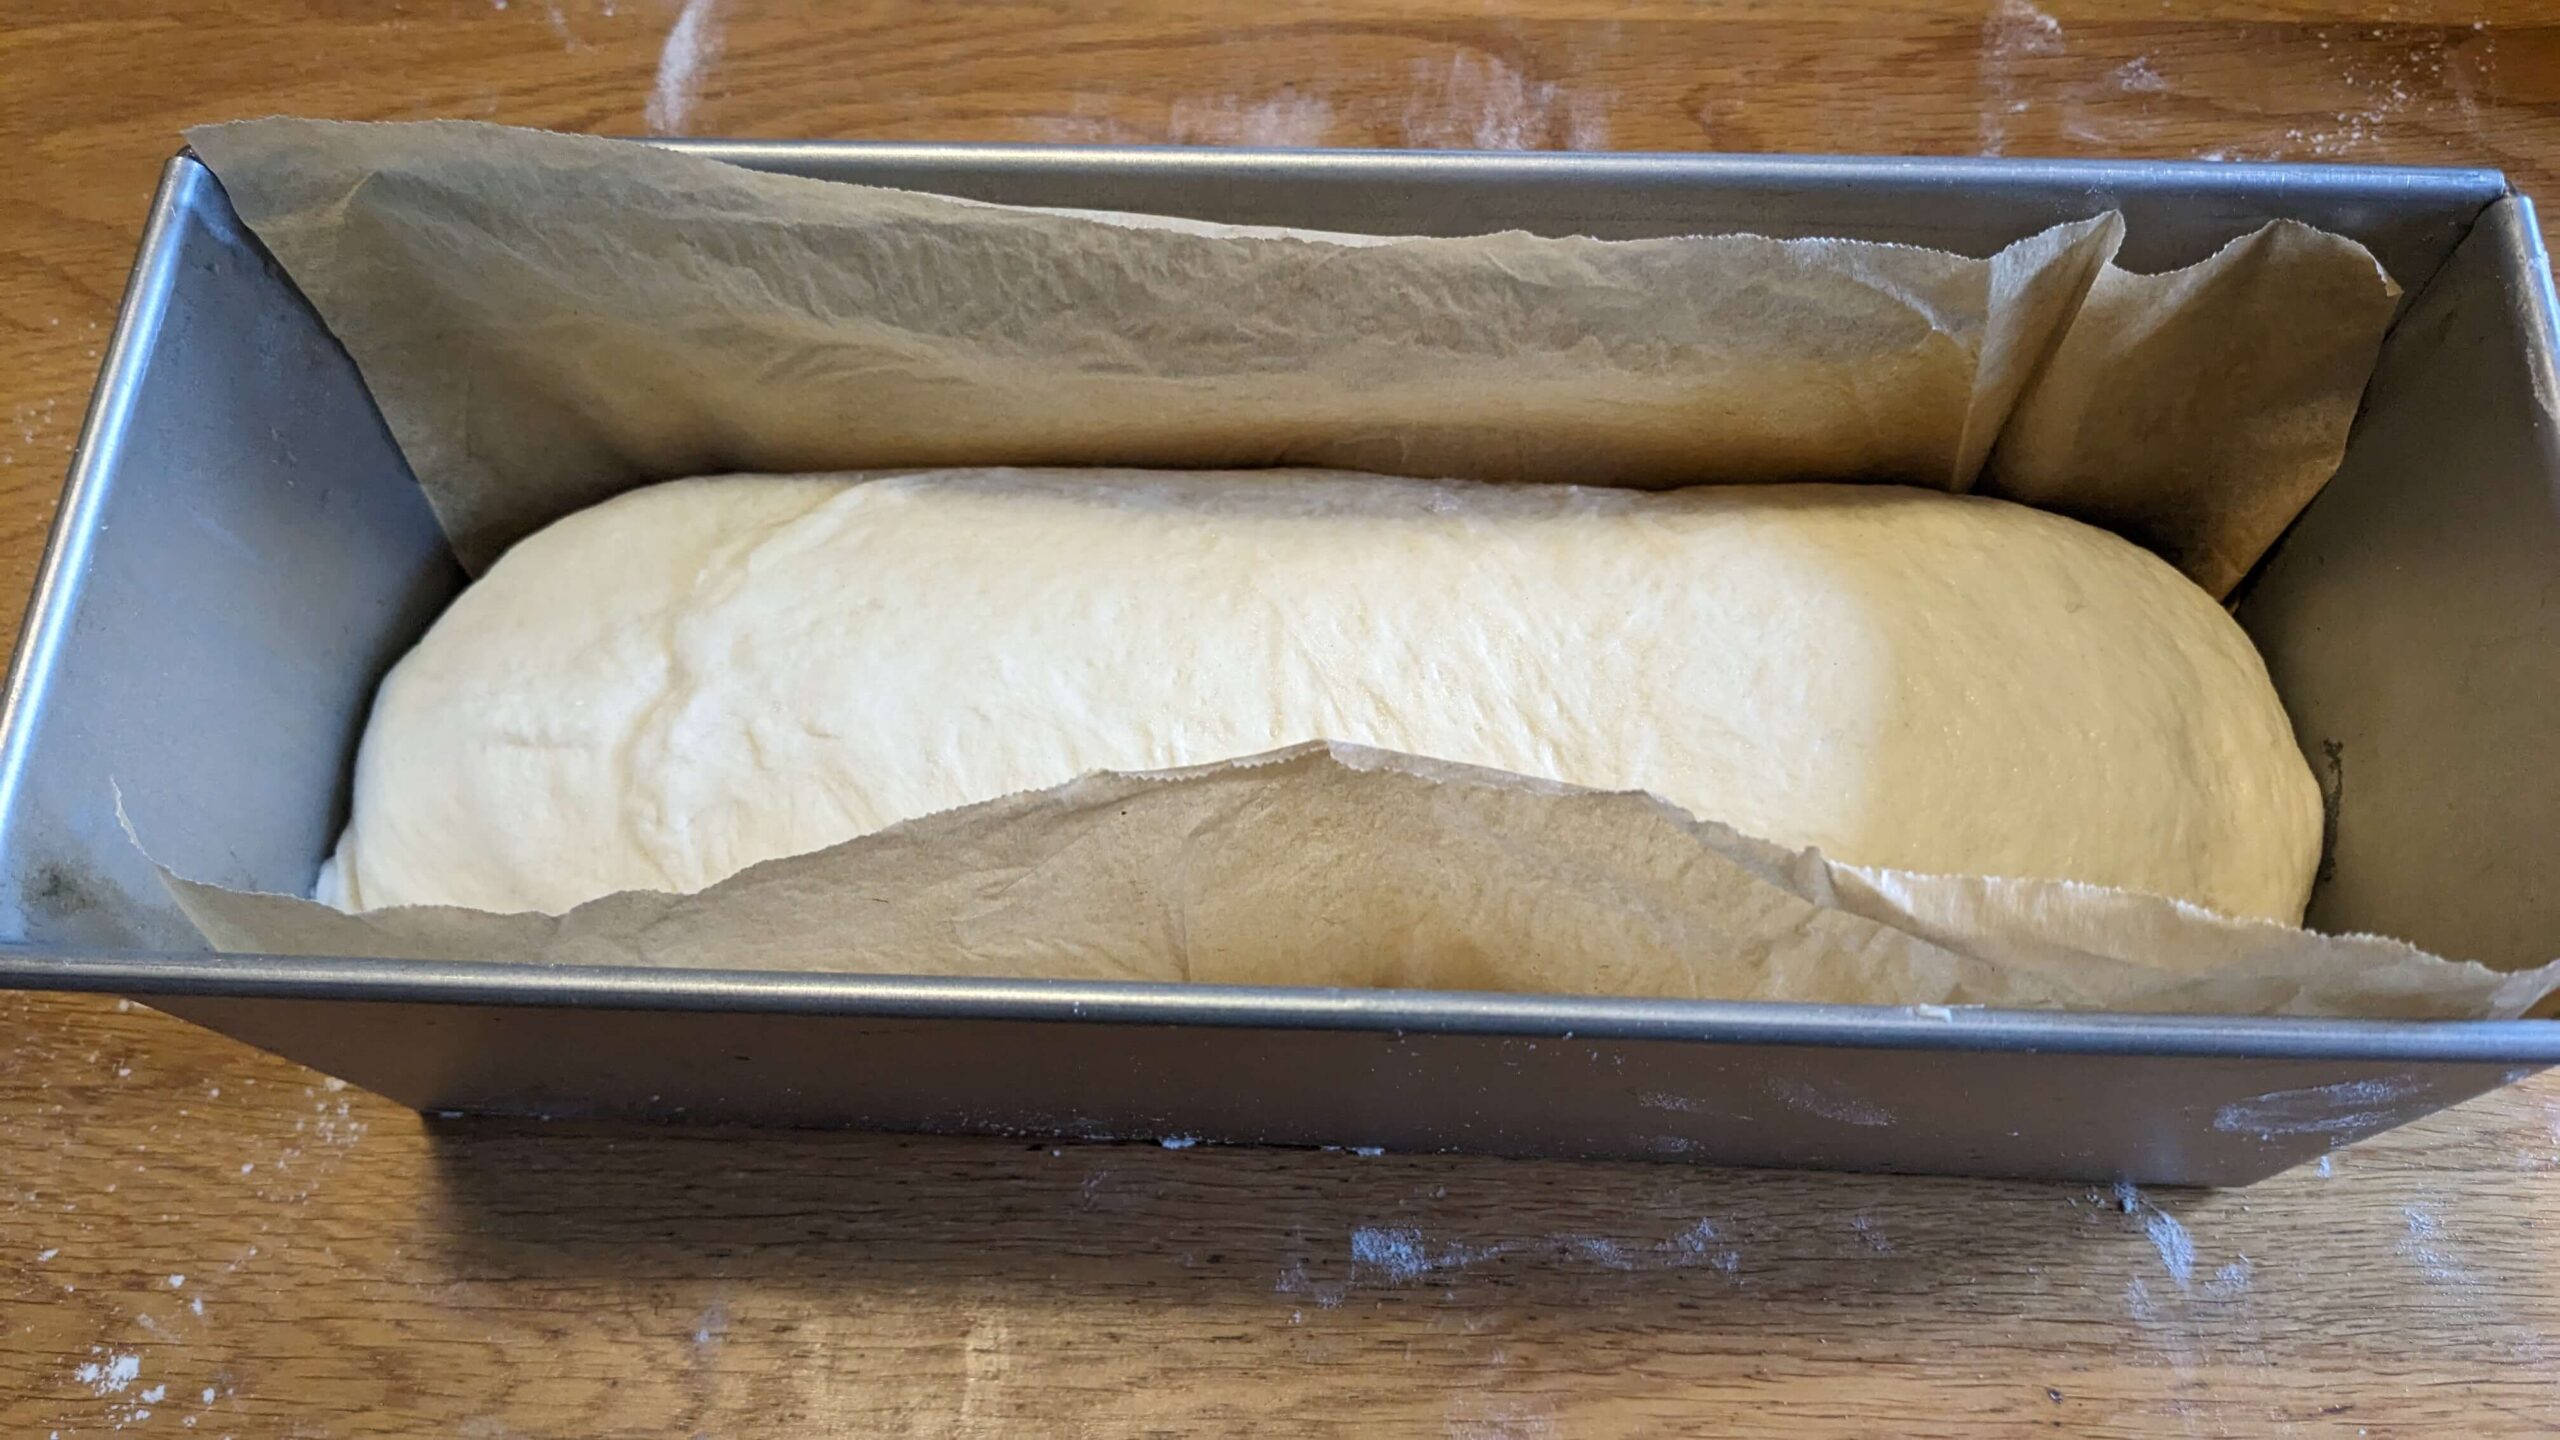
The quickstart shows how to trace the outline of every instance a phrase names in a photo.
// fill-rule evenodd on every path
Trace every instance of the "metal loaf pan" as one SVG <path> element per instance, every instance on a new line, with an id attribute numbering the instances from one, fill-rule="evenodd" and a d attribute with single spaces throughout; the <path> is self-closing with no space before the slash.
<path id="1" fill-rule="evenodd" d="M 2189 1018 L 757 973 L 584 970 L 207 954 L 118 827 L 117 801 L 178 869 L 235 886 L 304 890 L 341 822 L 352 749 L 375 681 L 459 587 L 460 575 L 352 365 L 193 159 L 167 169 L 31 604 L 0 723 L 0 986 L 123 993 L 433 1112 L 707 1120 L 1600 1156 L 2213 1184 L 2241 1184 L 2560 1061 L 2560 1025 Z M 1617 237 L 1725 230 L 1856 236 L 1985 253 L 2040 226 L 2115 206 L 2130 218 L 2129 266 L 2181 265 L 2272 217 L 2293 217 L 2364 240 L 2409 291 L 2339 476 L 2247 588 L 2240 612 L 2265 651 L 2335 808 L 2335 848 L 2311 918 L 2510 964 L 2560 951 L 2560 888 L 2547 880 L 2560 832 L 2560 548 L 2552 290 L 2531 207 L 2491 171 L 2127 163 L 1204 151 L 698 143 L 682 148 L 745 165 L 1011 201 L 1375 232 L 1460 233 L 1507 227 Z"/>

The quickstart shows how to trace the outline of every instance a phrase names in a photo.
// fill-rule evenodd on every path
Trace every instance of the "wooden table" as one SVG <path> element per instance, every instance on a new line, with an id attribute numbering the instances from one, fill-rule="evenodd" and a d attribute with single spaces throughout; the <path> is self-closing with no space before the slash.
<path id="1" fill-rule="evenodd" d="M 619 1134 L 443 1127 L 134 1005 L 0 996 L 0 1434 L 244 1436 L 1424 1431 L 1460 1436 L 1703 1434 L 2547 1433 L 2560 1426 L 2560 1252 L 2542 1207 L 2560 1204 L 2560 1083 L 2534 1081 L 2240 1193 L 2116 1195 L 2081 1187 L 1492 1161 L 796 1134 Z M 2488 164 L 2560 198 L 2560 28 L 2548 5 L 2257 0 L 2193 21 L 2166 3 L 1895 0 L 1807 8 L 1764 0 L 1453 0 L 1224 7 L 1202 0 L 944 5 L 766 0 L 228 0 L 175 20 L 136 0 L 13 0 L 0 27 L 0 405 L 0 605 L 25 593 L 157 169 L 187 123 L 271 112 L 374 118 L 465 116 L 586 131 L 993 140 L 2200 156 Z"/>

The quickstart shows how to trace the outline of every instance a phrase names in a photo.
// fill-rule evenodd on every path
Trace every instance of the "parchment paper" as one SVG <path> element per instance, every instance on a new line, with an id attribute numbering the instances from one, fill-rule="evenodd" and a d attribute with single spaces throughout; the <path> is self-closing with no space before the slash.
<path id="1" fill-rule="evenodd" d="M 1631 996 L 2425 1018 L 2519 1015 L 2560 984 L 2560 963 L 2516 975 L 2433 958 L 2395 941 L 2329 938 L 2267 922 L 2231 920 L 2165 899 L 2068 883 L 1929 877 L 1855 870 L 1703 822 L 1648 794 L 1589 790 L 1356 746 L 1317 743 L 1211 766 L 1147 775 L 1102 775 L 908 822 L 813 854 L 766 862 L 694 895 L 625 891 L 556 916 L 413 906 L 348 915 L 307 900 L 236 892 L 170 877 L 179 902 L 218 948 L 264 953 L 591 964 L 1584 993 Z"/>
<path id="2" fill-rule="evenodd" d="M 1892 245 L 1730 236 L 1625 243 L 1499 235 L 1450 240 L 1341 237 L 1011 208 L 767 176 L 627 144 L 458 124 L 374 127 L 270 120 L 191 133 L 239 209 L 350 349 L 457 546 L 475 567 L 533 528 L 633 485 L 691 474 L 973 463 L 1334 466 L 1413 474 L 1650 485 L 1845 478 L 1985 489 L 2093 517 L 2157 546 L 2218 592 L 2245 571 L 2334 465 L 2396 291 L 2360 246 L 2280 223 L 2175 276 L 2129 277 L 2106 267 L 2122 232 L 2114 215 L 2056 227 L 1981 260 Z M 910 822 L 818 853 L 765 863 L 694 896 L 625 892 L 556 917 L 420 908 L 358 914 L 168 877 L 182 905 L 220 948 L 275 953 L 2175 1011 L 2429 1017 L 2519 1015 L 2560 986 L 2560 964 L 2510 976 L 2370 937 L 2337 939 L 2088 885 L 1858 871 L 1692 819 L 1664 802 L 1322 742 L 1177 773 L 1094 777 Z"/>
<path id="3" fill-rule="evenodd" d="M 1978 490 L 2107 527 L 2163 555 L 2216 597 L 2229 593 L 2337 469 L 2355 410 L 2391 317 L 2396 287 L 2378 287 L 2353 243 L 2304 226 L 2280 223 L 2234 241 L 2205 262 L 2161 276 L 2138 276 L 2110 266 L 2098 278 L 2056 352 L 2011 417 Z"/>
<path id="4" fill-rule="evenodd" d="M 1963 489 L 2122 235 L 2114 215 L 2053 228 L 1984 261 L 1902 246 L 1741 236 L 1614 243 L 1516 234 L 1349 244 L 1310 233 L 1126 223 L 762 174 L 634 144 L 453 122 L 400 126 L 264 120 L 189 133 L 238 208 L 350 350 L 466 564 L 476 570 L 531 529 L 643 482 L 700 474 L 1006 463 L 1226 468 L 1301 465 L 1418 475 L 1636 485 L 1866 477 Z"/>
<path id="5" fill-rule="evenodd" d="M 387 125 L 271 120 L 198 128 L 188 139 L 354 357 L 467 566 L 476 571 L 531 529 L 643 482 L 730 471 L 800 472 L 943 464 L 1310 465 L 1416 475 L 1634 485 L 1872 479 L 1966 490 L 1998 442 L 1990 489 L 2123 529 L 2222 595 L 2333 470 L 2398 291 L 2360 245 L 2282 222 L 2170 277 L 2130 277 L 2107 266 L 2123 230 L 2113 214 L 2055 227 L 1980 260 L 1907 246 L 1735 235 L 1627 242 L 1505 234 L 1449 239 L 1347 236 L 986 205 L 749 171 L 636 144 L 459 122 Z"/>

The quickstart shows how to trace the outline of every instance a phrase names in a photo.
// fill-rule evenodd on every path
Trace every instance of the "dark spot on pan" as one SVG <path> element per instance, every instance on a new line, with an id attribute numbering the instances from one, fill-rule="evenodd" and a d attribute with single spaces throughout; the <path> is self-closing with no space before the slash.
<path id="1" fill-rule="evenodd" d="M 75 862 L 50 861 L 37 864 L 21 886 L 22 902 L 33 918 L 56 923 L 79 918 L 112 903 L 113 890 L 90 871 Z"/>
<path id="2" fill-rule="evenodd" d="M 2315 887 L 2328 883 L 2334 876 L 2336 865 L 2335 856 L 2340 820 L 2343 779 L 2343 741 L 2324 740 L 2321 746 L 2323 761 L 2315 776 L 2321 792 L 2323 827 L 2320 855 L 2314 881 Z"/>
<path id="3" fill-rule="evenodd" d="M 5 891 L 0 891 L 0 924 L 19 932 L 8 937 L 54 946 L 152 948 L 154 937 L 137 926 L 133 900 L 113 877 L 112 871 L 95 866 L 83 857 L 56 854 L 31 858 L 16 868 Z"/>

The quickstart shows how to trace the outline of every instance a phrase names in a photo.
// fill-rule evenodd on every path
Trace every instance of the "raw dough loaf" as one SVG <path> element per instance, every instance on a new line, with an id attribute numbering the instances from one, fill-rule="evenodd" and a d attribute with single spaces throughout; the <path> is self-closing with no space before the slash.
<path id="1" fill-rule="evenodd" d="M 1176 768 L 1322 737 L 1604 788 L 1649 790 L 1698 815 L 1863 866 L 2090 881 L 2184 898 L 2235 914 L 2299 920 L 2321 836 L 2318 793 L 2259 658 L 2235 622 L 2169 565 L 2102 530 L 2000 501 L 1880 486 L 1787 485 L 1666 492 L 1425 482 L 1333 472 L 971 471 L 679 481 L 625 494 L 526 538 L 459 600 L 383 683 L 357 763 L 353 813 L 319 897 L 346 909 L 429 903 L 554 912 L 620 889 L 696 890 L 761 860 L 814 850 L 901 820 L 1105 770 Z"/>

